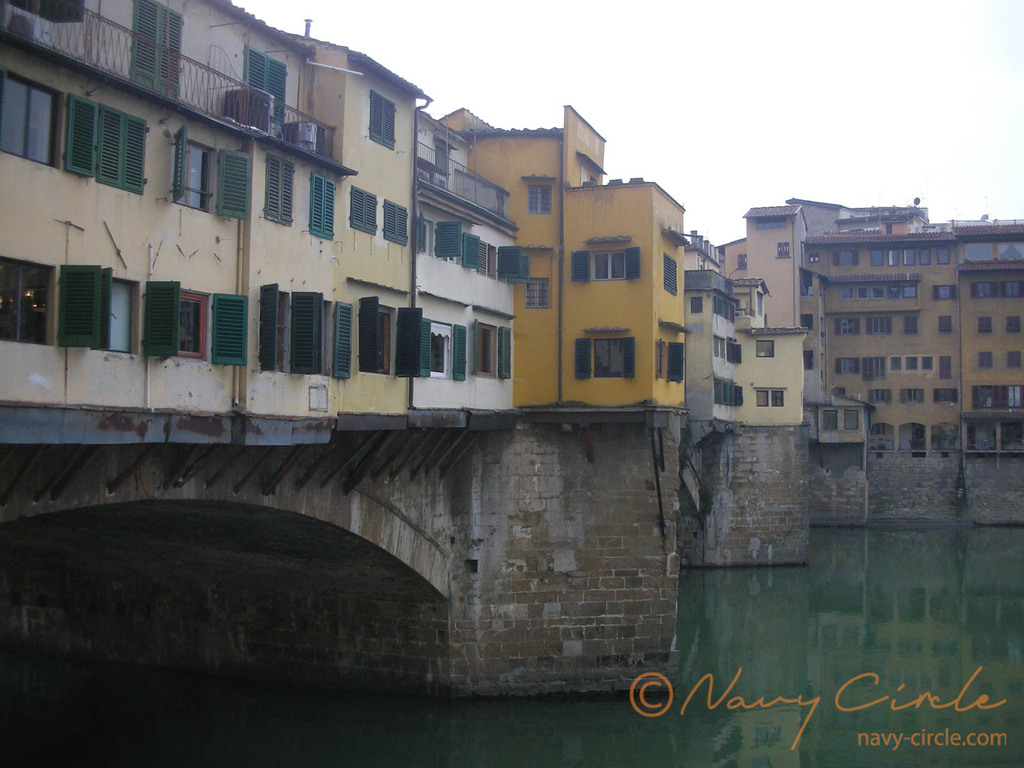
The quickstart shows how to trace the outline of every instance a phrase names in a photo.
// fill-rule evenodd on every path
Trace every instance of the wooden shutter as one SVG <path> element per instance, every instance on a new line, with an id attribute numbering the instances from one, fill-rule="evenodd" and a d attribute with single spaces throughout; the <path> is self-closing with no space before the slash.
<path id="1" fill-rule="evenodd" d="M 213 364 L 245 366 L 247 362 L 247 296 L 223 294 L 214 294 L 212 304 L 212 360 Z"/>
<path id="2" fill-rule="evenodd" d="M 375 372 L 380 369 L 379 356 L 380 352 L 379 325 L 379 300 L 376 296 L 360 298 L 358 319 L 359 327 L 358 333 L 359 347 L 359 370 L 365 372 Z"/>
<path id="3" fill-rule="evenodd" d="M 124 138 L 122 128 L 122 118 L 120 113 L 101 105 L 99 108 L 96 167 L 96 180 L 109 185 L 120 186 L 122 175 L 122 160 L 124 153 Z"/>
<path id="4" fill-rule="evenodd" d="M 67 135 L 65 161 L 65 170 L 90 177 L 95 175 L 96 145 L 96 137 L 98 118 L 98 105 L 90 101 L 71 95 L 68 101 Z"/>
<path id="5" fill-rule="evenodd" d="M 173 201 L 180 200 L 184 195 L 187 187 L 188 173 L 188 133 L 186 124 L 175 133 L 174 142 L 172 184 L 171 196 Z"/>
<path id="6" fill-rule="evenodd" d="M 429 377 L 431 373 L 431 321 L 424 317 L 421 321 L 421 327 L 419 355 L 419 367 L 418 376 L 423 377 Z"/>
<path id="7" fill-rule="evenodd" d="M 519 246 L 500 246 L 497 252 L 497 276 L 501 279 L 505 279 L 511 283 L 526 283 L 529 279 L 529 253 Z"/>
<path id="8" fill-rule="evenodd" d="M 261 371 L 272 371 L 276 369 L 278 353 L 277 344 L 278 340 L 277 329 L 279 294 L 279 286 L 275 284 L 261 286 L 260 291 L 259 320 L 259 366 Z"/>
<path id="9" fill-rule="evenodd" d="M 157 85 L 157 76 L 159 64 L 158 43 L 161 39 L 161 7 L 152 0 L 136 0 L 134 12 L 132 61 L 131 66 L 131 77 L 134 82 L 151 89 L 155 89 Z"/>
<path id="10" fill-rule="evenodd" d="M 181 14 L 168 8 L 161 7 L 163 18 L 162 39 L 165 49 L 160 49 L 159 74 L 158 89 L 163 93 L 174 97 L 178 97 L 178 86 L 183 23 Z"/>
<path id="11" fill-rule="evenodd" d="M 685 347 L 684 343 L 676 342 L 668 342 L 668 347 L 667 354 L 668 358 L 667 373 L 667 379 L 671 382 L 682 382 L 684 379 L 685 355 Z"/>
<path id="12" fill-rule="evenodd" d="M 309 228 L 311 234 L 328 239 L 333 239 L 334 229 L 334 200 L 335 186 L 333 181 L 316 173 L 311 173 L 310 180 L 310 209 Z"/>
<path id="13" fill-rule="evenodd" d="M 59 308 L 58 345 L 65 347 L 97 347 L 101 345 L 101 268 L 97 266 L 61 265 L 59 275 Z"/>
<path id="14" fill-rule="evenodd" d="M 464 233 L 462 237 L 462 266 L 471 269 L 476 270 L 479 263 L 479 250 L 480 240 L 479 236 L 467 233 Z"/>
<path id="15" fill-rule="evenodd" d="M 577 338 L 575 341 L 575 377 L 578 379 L 589 379 L 591 376 L 591 339 L 587 338 Z"/>
<path id="16" fill-rule="evenodd" d="M 102 268 L 101 272 L 100 309 L 100 336 L 98 348 L 105 349 L 110 348 L 111 326 L 111 302 L 113 278 L 112 273 L 112 268 Z"/>
<path id="17" fill-rule="evenodd" d="M 283 122 L 286 96 L 287 70 L 286 64 L 270 57 L 266 57 L 266 89 L 274 98 L 274 119 L 279 122 Z"/>
<path id="18" fill-rule="evenodd" d="M 574 251 L 571 255 L 571 281 L 576 282 L 589 282 L 591 273 L 590 266 L 590 251 L 582 250 L 584 251 Z"/>
<path id="19" fill-rule="evenodd" d="M 622 340 L 623 356 L 623 378 L 635 378 L 635 338 L 631 337 Z"/>
<path id="20" fill-rule="evenodd" d="M 677 271 L 677 264 L 676 260 L 664 253 L 664 282 L 665 288 L 670 294 L 677 295 L 678 286 Z"/>
<path id="21" fill-rule="evenodd" d="M 341 302 L 334 302 L 334 328 L 332 374 L 333 378 L 346 379 L 351 377 L 352 321 L 352 305 Z"/>
<path id="22" fill-rule="evenodd" d="M 512 333 L 511 328 L 502 326 L 498 328 L 498 346 L 497 350 L 498 354 L 497 372 L 500 379 L 511 379 L 512 355 L 511 343 L 512 341 Z"/>
<path id="23" fill-rule="evenodd" d="M 639 279 L 641 274 L 641 269 L 640 265 L 641 257 L 641 249 L 636 247 L 625 249 L 625 279 L 630 280 Z"/>
<path id="24" fill-rule="evenodd" d="M 435 229 L 435 255 L 439 258 L 457 260 L 461 259 L 462 236 L 462 224 L 458 221 L 437 222 Z"/>
<path id="25" fill-rule="evenodd" d="M 452 372 L 453 380 L 458 381 L 463 381 L 466 379 L 467 337 L 467 327 L 460 325 L 453 325 L 453 367 Z"/>
<path id="26" fill-rule="evenodd" d="M 408 216 L 408 209 L 386 199 L 383 204 L 384 215 L 383 232 L 385 239 L 405 246 L 408 242 L 407 222 Z"/>
<path id="27" fill-rule="evenodd" d="M 267 78 L 267 56 L 260 51 L 246 46 L 246 81 L 250 86 L 269 93 Z"/>
<path id="28" fill-rule="evenodd" d="M 421 329 L 422 321 L 422 308 L 399 308 L 397 312 L 395 374 L 400 377 L 414 377 L 420 374 Z"/>
<path id="29" fill-rule="evenodd" d="M 124 134 L 123 145 L 124 149 L 123 164 L 123 174 L 120 185 L 125 189 L 142 195 L 146 179 L 144 175 L 146 126 L 145 121 L 129 115 L 123 115 Z"/>
<path id="30" fill-rule="evenodd" d="M 220 216 L 242 219 L 247 219 L 249 215 L 250 165 L 250 158 L 247 153 L 221 150 L 219 154 L 219 185 L 217 211 Z"/>
<path id="31" fill-rule="evenodd" d="M 292 217 L 294 167 L 292 163 L 283 160 L 269 153 L 266 157 L 266 190 L 264 215 L 269 220 L 291 226 Z"/>
<path id="32" fill-rule="evenodd" d="M 291 298 L 290 329 L 290 373 L 317 374 L 322 373 L 322 332 L 323 324 L 322 317 L 323 295 L 317 292 L 293 292 Z"/>
<path id="33" fill-rule="evenodd" d="M 176 282 L 160 282 L 148 281 L 146 285 L 143 337 L 143 356 L 169 357 L 177 354 L 179 347 L 180 315 L 180 284 Z"/>

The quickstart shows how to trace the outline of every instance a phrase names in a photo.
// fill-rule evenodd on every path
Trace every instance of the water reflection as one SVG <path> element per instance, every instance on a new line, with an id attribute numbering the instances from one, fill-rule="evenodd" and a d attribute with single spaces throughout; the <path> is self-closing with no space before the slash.
<path id="1" fill-rule="evenodd" d="M 125 766 L 419 766 L 445 768 L 525 766 L 595 767 L 710 766 L 717 768 L 769 768 L 825 766 L 1007 766 L 1024 764 L 1024 662 L 1021 650 L 1024 637 L 1024 529 L 912 531 L 814 531 L 809 568 L 688 571 L 680 583 L 680 682 L 671 709 L 662 718 L 641 718 L 625 700 L 440 702 L 412 699 L 390 699 L 218 680 L 116 666 L 97 666 L 9 654 L 0 657 L 0 728 L 4 766 L 86 765 Z M 982 669 L 960 702 L 966 706 L 983 694 L 1008 703 L 995 709 L 890 709 L 891 701 L 858 711 L 840 712 L 833 698 L 844 683 L 864 673 L 875 673 L 846 689 L 851 705 L 889 696 L 902 704 L 927 691 L 951 702 L 978 667 Z M 858 734 L 943 734 L 1006 733 L 1006 747 L 858 746 Z M 728 698 L 709 710 L 706 681 L 681 718 L 682 701 L 703 675 L 713 674 L 714 702 L 742 668 Z M 810 706 L 782 704 L 745 711 L 726 709 L 736 695 L 748 703 L 780 697 L 821 702 L 808 720 Z M 790 749 L 804 720 L 808 722 L 796 749 Z"/>

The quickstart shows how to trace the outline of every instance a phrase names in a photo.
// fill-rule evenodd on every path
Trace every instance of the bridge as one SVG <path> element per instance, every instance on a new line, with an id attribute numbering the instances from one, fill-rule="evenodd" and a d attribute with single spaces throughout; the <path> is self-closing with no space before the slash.
<path id="1" fill-rule="evenodd" d="M 7 407 L 0 432 L 0 643 L 94 658 L 345 687 L 449 695 L 615 690 L 627 687 L 639 671 L 664 670 L 673 664 L 676 613 L 680 414 L 666 409 L 564 409 L 508 414 L 363 416 L 321 421 L 267 422 L 240 414 L 220 416 L 66 409 L 61 420 L 32 408 Z"/>

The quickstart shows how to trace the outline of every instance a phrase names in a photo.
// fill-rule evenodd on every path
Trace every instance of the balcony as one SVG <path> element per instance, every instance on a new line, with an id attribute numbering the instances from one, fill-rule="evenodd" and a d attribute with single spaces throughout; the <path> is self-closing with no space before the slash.
<path id="1" fill-rule="evenodd" d="M 332 158 L 333 128 L 276 100 L 269 94 L 183 55 L 169 47 L 132 31 L 74 3 L 63 0 L 0 0 L 0 39 L 18 39 L 106 74 L 252 133 L 270 136 L 325 158 Z"/>
<path id="2" fill-rule="evenodd" d="M 508 207 L 509 193 L 505 190 L 473 173 L 460 163 L 438 153 L 434 147 L 420 142 L 417 149 L 416 171 L 417 181 L 444 190 L 457 197 L 474 204 L 508 221 Z"/>

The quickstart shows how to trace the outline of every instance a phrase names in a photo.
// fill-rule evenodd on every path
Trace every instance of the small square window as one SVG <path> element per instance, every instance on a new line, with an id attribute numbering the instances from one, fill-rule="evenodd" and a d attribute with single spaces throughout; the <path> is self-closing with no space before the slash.
<path id="1" fill-rule="evenodd" d="M 978 363 L 977 367 L 980 369 L 989 369 L 993 367 L 993 353 L 990 351 L 980 351 L 978 354 Z"/>
<path id="2" fill-rule="evenodd" d="M 525 288 L 525 308 L 549 308 L 549 282 L 548 278 L 530 278 Z"/>
<path id="3" fill-rule="evenodd" d="M 695 296 L 690 298 L 690 314 L 702 314 L 703 310 L 703 297 L 699 296 Z"/>
<path id="4" fill-rule="evenodd" d="M 775 353 L 774 340 L 757 340 L 755 343 L 755 353 L 756 357 L 763 358 L 774 357 Z"/>
<path id="5" fill-rule="evenodd" d="M 179 356 L 200 359 L 205 359 L 206 353 L 207 297 L 197 293 L 181 291 L 180 296 L 179 327 Z"/>
<path id="6" fill-rule="evenodd" d="M 771 390 L 771 407 L 784 407 L 784 390 Z"/>
<path id="7" fill-rule="evenodd" d="M 528 185 L 528 214 L 550 214 L 551 210 L 552 190 L 550 185 Z"/>
<path id="8" fill-rule="evenodd" d="M 992 316 L 980 316 L 977 318 L 978 322 L 978 333 L 991 333 L 993 329 L 992 320 Z"/>
<path id="9" fill-rule="evenodd" d="M 1021 333 L 1021 316 L 1017 315 L 1018 316 L 1006 316 L 1006 333 Z"/>

